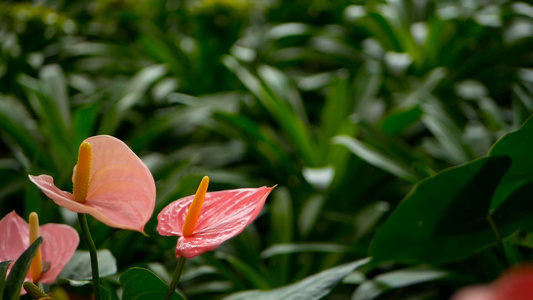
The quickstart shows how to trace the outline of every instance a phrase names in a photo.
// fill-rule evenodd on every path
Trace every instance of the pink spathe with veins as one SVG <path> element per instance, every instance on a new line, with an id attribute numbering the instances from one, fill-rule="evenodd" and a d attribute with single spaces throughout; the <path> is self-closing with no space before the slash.
<path id="1" fill-rule="evenodd" d="M 30 180 L 35 184 L 50 198 L 57 204 L 73 212 L 89 214 L 110 227 L 134 230 L 144 233 L 144 227 L 152 215 L 155 205 L 156 191 L 154 179 L 149 170 L 139 157 L 122 141 L 111 136 L 101 135 L 88 138 L 84 142 L 91 144 L 92 152 L 92 159 L 90 177 L 86 201 L 82 203 L 74 201 L 72 194 L 56 187 L 52 177 L 47 175 L 29 176 Z"/>
<path id="2" fill-rule="evenodd" d="M 46 224 L 39 227 L 40 233 L 43 238 L 43 242 L 41 245 L 41 255 L 43 263 L 49 264 L 49 269 L 43 271 L 38 281 L 44 283 L 49 284 L 54 283 L 57 277 L 73 255 L 79 243 L 79 237 L 77 232 L 70 226 L 59 224 Z M 0 261 L 12 261 L 9 267 L 9 271 L 14 263 L 19 257 L 29 246 L 29 224 L 22 218 L 13 211 L 5 216 L 0 221 Z M 28 272 L 25 281 L 35 281 Z"/>
<path id="3" fill-rule="evenodd" d="M 190 205 L 194 197 L 194 195 L 179 199 L 170 204 L 161 211 L 158 216 L 158 225 L 157 229 L 160 235 L 167 236 L 180 236 L 176 248 L 176 257 L 183 256 L 190 258 L 197 256 L 205 252 L 213 250 L 225 241 L 241 233 L 257 216 L 263 207 L 266 199 L 273 188 L 262 187 L 260 188 L 247 188 L 207 193 L 202 207 L 200 215 L 193 234 L 183 238 L 182 228 Z"/>

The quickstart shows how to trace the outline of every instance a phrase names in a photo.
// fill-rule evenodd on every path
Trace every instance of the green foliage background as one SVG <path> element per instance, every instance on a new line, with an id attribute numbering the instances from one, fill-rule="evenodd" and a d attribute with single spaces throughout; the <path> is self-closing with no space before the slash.
<path id="1" fill-rule="evenodd" d="M 533 112 L 533 5 L 517 1 L 329 1 L 117 0 L 77 1 L 36 0 L 31 2 L 7 1 L 0 3 L 0 214 L 15 210 L 25 219 L 32 210 L 39 213 L 42 223 L 63 222 L 76 226 L 76 218 L 57 207 L 29 182 L 27 174 L 50 174 L 64 191 L 72 189 L 71 176 L 80 141 L 95 134 L 109 134 L 124 140 L 146 163 L 156 179 L 158 196 L 154 216 L 146 228 L 148 235 L 111 229 L 90 219 L 96 246 L 113 252 L 119 272 L 106 278 L 109 291 L 119 287 L 118 275 L 133 267 L 146 267 L 167 282 L 176 262 L 174 255 L 175 239 L 157 236 L 155 215 L 172 200 L 192 194 L 203 175 L 211 176 L 210 190 L 277 185 L 260 217 L 238 237 L 187 263 L 179 290 L 190 299 L 217 299 L 248 290 L 274 290 L 323 271 L 373 255 L 373 261 L 347 276 L 326 275 L 345 281 L 330 292 L 329 299 L 445 299 L 461 286 L 494 280 L 507 266 L 530 260 L 532 243 L 527 201 L 533 163 L 529 157 L 533 131 L 528 126 L 491 148 L 500 137 L 519 128 Z M 411 222 L 422 215 L 432 224 L 422 228 Z M 133 268 L 127 276 L 153 276 Z M 501 231 L 501 242 L 494 237 L 494 222 Z"/>

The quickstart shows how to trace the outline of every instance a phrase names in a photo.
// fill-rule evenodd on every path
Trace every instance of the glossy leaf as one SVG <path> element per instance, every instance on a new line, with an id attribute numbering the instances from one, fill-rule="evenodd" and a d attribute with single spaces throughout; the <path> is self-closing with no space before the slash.
<path id="1" fill-rule="evenodd" d="M 340 281 L 354 270 L 364 265 L 371 260 L 367 258 L 332 268 L 306 278 L 298 282 L 279 288 L 267 291 L 254 290 L 237 293 L 224 298 L 224 300 L 238 300 L 253 299 L 257 300 L 282 299 L 301 299 L 316 300 L 321 299 L 330 293 L 332 290 Z"/>
<path id="2" fill-rule="evenodd" d="M 521 230 L 527 232 L 533 232 L 533 225 L 531 221 L 533 217 L 533 204 L 530 200 L 533 193 L 533 182 L 528 182 L 517 189 L 503 202 L 493 214 L 493 219 L 502 238 L 510 235 L 518 230 Z"/>
<path id="3" fill-rule="evenodd" d="M 122 300 L 140 300 L 163 299 L 168 291 L 169 287 L 159 277 L 149 270 L 141 268 L 130 268 L 119 277 L 120 283 L 124 291 L 122 296 Z M 173 300 L 185 300 L 182 296 L 175 292 L 172 297 Z"/>
<path id="4" fill-rule="evenodd" d="M 486 157 L 461 166 L 449 169 L 418 183 L 413 190 L 400 204 L 378 231 L 371 246 L 370 252 L 375 261 L 386 261 L 391 260 L 407 262 L 424 262 L 441 263 L 456 260 L 469 255 L 478 250 L 495 242 L 495 237 L 486 218 L 489 212 L 489 204 L 496 186 L 510 164 L 510 160 L 505 157 Z"/>
<path id="5" fill-rule="evenodd" d="M 489 153 L 490 156 L 506 155 L 512 159 L 512 163 L 508 172 L 506 173 L 496 191 L 491 204 L 491 209 L 495 209 L 500 206 L 511 193 L 525 183 L 533 181 L 533 157 L 531 154 L 533 150 L 533 141 L 531 137 L 533 134 L 533 118 L 530 117 L 522 126 L 521 128 L 504 136 L 494 144 Z"/>

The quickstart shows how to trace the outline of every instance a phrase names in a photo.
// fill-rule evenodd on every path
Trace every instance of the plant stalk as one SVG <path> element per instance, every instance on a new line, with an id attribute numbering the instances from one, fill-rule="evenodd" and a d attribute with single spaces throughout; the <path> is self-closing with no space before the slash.
<path id="1" fill-rule="evenodd" d="M 80 225 L 83 238 L 88 248 L 90 255 L 92 273 L 93 281 L 93 288 L 94 300 L 101 300 L 100 287 L 99 271 L 98 264 L 97 253 L 95 245 L 90 233 L 89 228 L 87 221 L 86 215 L 78 212 L 78 217 Z"/>
<path id="2" fill-rule="evenodd" d="M 502 241 L 497 227 L 493 219 L 491 214 L 488 214 L 486 218 L 489 223 L 494 234 L 496 239 L 498 252 L 500 252 L 500 256 L 502 257 L 503 261 L 503 263 L 507 265 L 508 268 L 511 265 L 508 258 Z"/>
<path id="3" fill-rule="evenodd" d="M 175 291 L 181 275 L 186 258 L 184 256 L 180 256 L 171 282 L 169 286 L 169 289 L 165 297 L 165 300 L 171 300 L 173 295 Z"/>

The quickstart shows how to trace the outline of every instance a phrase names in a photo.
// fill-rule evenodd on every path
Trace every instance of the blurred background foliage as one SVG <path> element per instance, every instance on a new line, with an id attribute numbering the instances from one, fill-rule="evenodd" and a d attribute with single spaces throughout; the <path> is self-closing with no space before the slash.
<path id="1" fill-rule="evenodd" d="M 402 0 L 378 1 L 209 0 L 201 1 L 160 0 L 146 1 L 118 0 L 79 1 L 34 0 L 0 2 L 0 177 L 0 210 L 3 216 L 14 209 L 23 217 L 36 210 L 44 222 L 76 222 L 70 213 L 59 209 L 30 183 L 26 174 L 50 174 L 64 190 L 72 190 L 71 175 L 80 141 L 94 134 L 111 134 L 123 140 L 144 160 L 154 174 L 158 190 L 157 207 L 144 235 L 111 229 L 92 220 L 97 247 L 110 249 L 116 258 L 120 272 L 135 265 L 150 268 L 168 282 L 168 270 L 173 270 L 175 239 L 158 236 L 155 230 L 157 213 L 171 201 L 193 193 L 202 175 L 211 176 L 211 190 L 278 184 L 259 219 L 242 234 L 215 251 L 189 261 L 180 288 L 186 296 L 196 299 L 211 299 L 250 289 L 268 289 L 284 286 L 331 267 L 367 256 L 367 251 L 376 230 L 416 182 L 443 170 L 486 155 L 492 144 L 504 134 L 519 127 L 533 112 L 533 4 L 517 1 L 454 1 Z M 435 267 L 385 264 L 351 274 L 329 297 L 336 299 L 385 299 L 421 299 L 446 298 L 461 285 L 495 278 L 482 267 L 464 268 L 473 259 Z M 376 277 L 388 285 L 374 283 Z M 107 278 L 116 283 L 116 275 Z"/>

